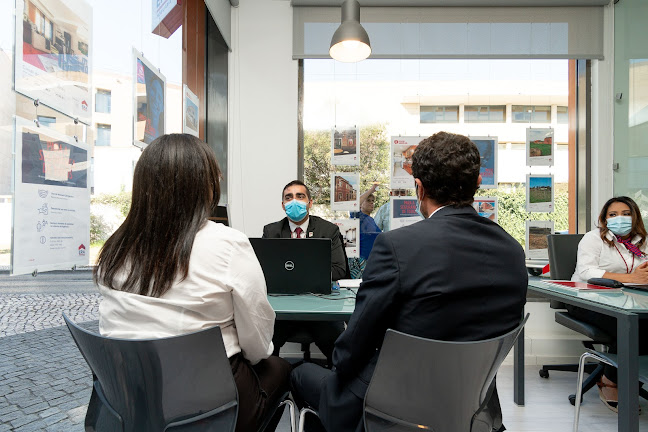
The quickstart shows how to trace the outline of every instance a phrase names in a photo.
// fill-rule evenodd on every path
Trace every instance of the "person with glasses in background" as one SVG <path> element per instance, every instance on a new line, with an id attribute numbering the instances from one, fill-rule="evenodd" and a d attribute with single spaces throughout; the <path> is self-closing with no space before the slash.
<path id="1" fill-rule="evenodd" d="M 366 262 L 373 247 L 374 242 L 376 238 L 382 231 L 378 226 L 371 214 L 375 207 L 375 202 L 376 198 L 374 194 L 379 184 L 375 181 L 370 188 L 359 197 L 360 212 L 350 212 L 350 218 L 359 218 L 360 242 L 360 257 L 349 258 L 349 266 L 352 279 L 358 279 L 362 278 Z"/>
<path id="2" fill-rule="evenodd" d="M 389 200 L 380 207 L 373 218 L 376 224 L 380 230 L 384 232 L 390 230 L 390 215 L 391 207 L 390 200 Z M 405 189 L 391 189 L 389 196 L 398 196 L 403 197 L 408 196 L 408 191 Z"/>

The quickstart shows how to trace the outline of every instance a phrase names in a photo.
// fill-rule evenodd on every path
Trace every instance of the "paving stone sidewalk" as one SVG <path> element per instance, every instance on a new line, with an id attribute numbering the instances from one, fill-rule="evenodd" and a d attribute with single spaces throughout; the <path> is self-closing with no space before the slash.
<path id="1" fill-rule="evenodd" d="M 61 294 L 11 294 L 5 295 L 0 293 L 0 337 L 9 336 L 16 334 L 55 327 L 65 325 L 62 316 L 63 311 L 75 322 L 86 322 L 98 319 L 98 309 L 100 294 L 77 293 Z"/>
<path id="2" fill-rule="evenodd" d="M 73 320 L 92 331 L 98 331 L 98 312 L 99 294 L 70 293 L 66 294 L 0 294 L 0 431 L 82 431 L 85 414 L 91 391 L 91 373 L 73 341 L 62 318 L 63 311 Z"/>
<path id="3" fill-rule="evenodd" d="M 91 392 L 91 373 L 65 326 L 0 337 L 0 432 L 7 431 L 25 432 L 30 431 L 82 431 L 86 408 Z M 97 332 L 98 321 L 82 324 L 90 330 Z"/>

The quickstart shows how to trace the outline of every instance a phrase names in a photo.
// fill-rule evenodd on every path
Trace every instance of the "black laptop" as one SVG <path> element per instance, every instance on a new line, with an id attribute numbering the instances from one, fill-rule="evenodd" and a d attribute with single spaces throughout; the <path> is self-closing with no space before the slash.
<path id="1" fill-rule="evenodd" d="M 301 294 L 308 293 L 331 294 L 331 239 L 292 239 L 270 238 L 251 238 L 249 239 L 264 272 L 268 294 Z"/>

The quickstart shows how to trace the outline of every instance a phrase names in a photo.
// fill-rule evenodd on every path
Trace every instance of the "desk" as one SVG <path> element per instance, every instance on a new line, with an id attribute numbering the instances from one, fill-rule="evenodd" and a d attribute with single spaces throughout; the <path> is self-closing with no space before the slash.
<path id="1" fill-rule="evenodd" d="M 329 296 L 321 297 L 310 294 L 300 295 L 274 296 L 268 296 L 268 299 L 276 314 L 276 320 L 283 320 L 322 321 L 339 321 L 348 320 L 351 316 L 355 308 L 355 290 L 341 290 L 340 294 L 336 296 Z"/>
<path id="2" fill-rule="evenodd" d="M 576 291 L 541 281 L 530 281 L 528 285 L 529 290 L 549 299 L 569 304 L 614 317 L 617 321 L 617 344 L 619 365 L 618 372 L 619 407 L 618 422 L 618 432 L 638 432 L 638 332 L 638 322 L 640 314 L 644 317 L 648 316 L 648 294 L 643 292 L 624 288 L 621 292 L 608 292 Z M 524 406 L 524 346 L 523 335 L 520 335 L 515 345 L 514 398 L 516 404 Z M 521 358 L 522 368 L 519 364 Z"/>

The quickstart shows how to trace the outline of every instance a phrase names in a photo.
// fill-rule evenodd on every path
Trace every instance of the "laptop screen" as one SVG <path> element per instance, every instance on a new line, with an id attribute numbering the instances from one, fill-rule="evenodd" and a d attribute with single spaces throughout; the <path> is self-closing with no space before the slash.
<path id="1" fill-rule="evenodd" d="M 249 238 L 250 242 L 262 267 L 265 276 L 268 294 L 301 294 L 308 293 L 331 294 L 331 239 L 290 239 L 268 238 Z"/>

